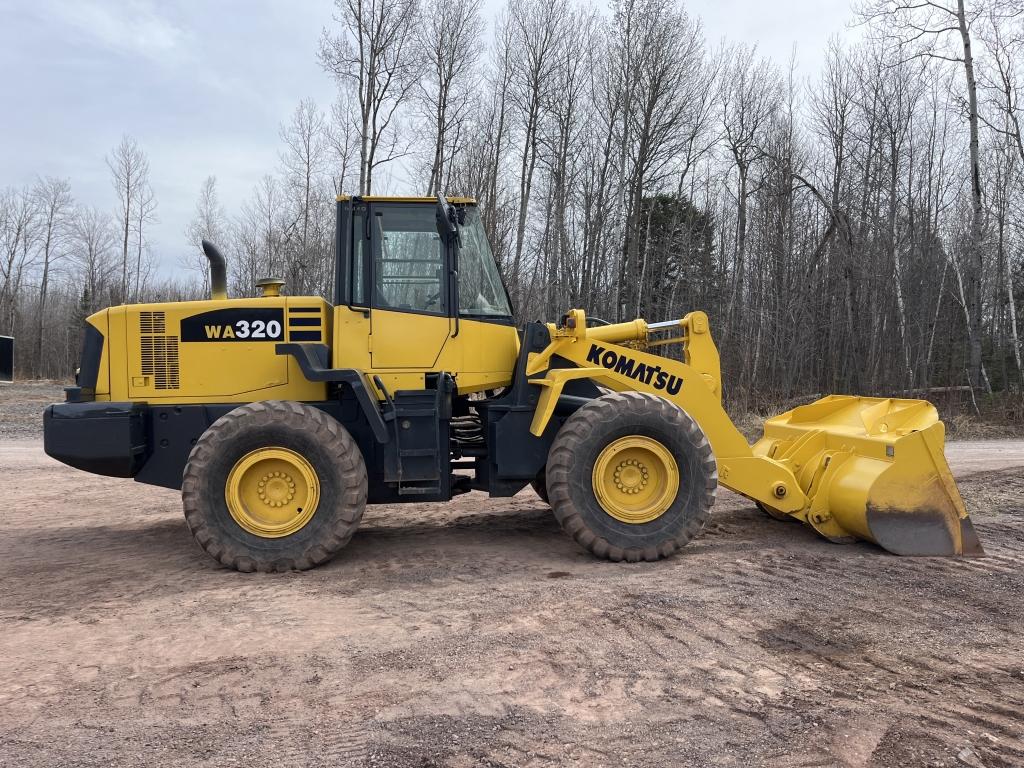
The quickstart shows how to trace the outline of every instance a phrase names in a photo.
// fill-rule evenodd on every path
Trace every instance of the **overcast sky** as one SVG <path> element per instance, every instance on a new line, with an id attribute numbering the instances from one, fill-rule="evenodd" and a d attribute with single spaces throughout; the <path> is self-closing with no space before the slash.
<path id="1" fill-rule="evenodd" d="M 37 174 L 70 178 L 77 200 L 111 210 L 116 204 L 103 158 L 126 132 L 136 138 L 149 156 L 159 218 L 150 237 L 164 274 L 172 273 L 185 246 L 184 230 L 192 215 L 199 187 L 207 175 L 216 175 L 222 203 L 233 212 L 263 174 L 275 168 L 279 146 L 279 128 L 302 98 L 312 97 L 326 108 L 333 98 L 333 82 L 319 69 L 315 54 L 322 27 L 332 24 L 332 0 L 0 0 L 0 187 L 30 183 Z M 803 74 L 817 72 L 828 37 L 842 32 L 850 17 L 849 0 L 799 0 L 772 4 L 761 0 L 721 0 L 687 4 L 691 14 L 702 17 L 708 40 L 746 41 L 783 64 L 795 45 Z M 483 0 L 491 18 L 503 0 Z"/>

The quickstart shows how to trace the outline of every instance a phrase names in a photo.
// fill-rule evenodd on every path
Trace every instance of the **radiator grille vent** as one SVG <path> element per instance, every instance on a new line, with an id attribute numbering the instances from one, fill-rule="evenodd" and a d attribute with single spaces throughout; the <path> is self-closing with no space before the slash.
<path id="1" fill-rule="evenodd" d="M 162 334 L 166 332 L 165 313 L 163 312 L 144 311 L 140 313 L 140 334 Z"/>
<path id="2" fill-rule="evenodd" d="M 153 376 L 155 389 L 177 389 L 179 385 L 179 361 L 178 336 L 151 336 L 141 338 L 141 350 L 142 372 L 143 376 Z"/>
<path id="3" fill-rule="evenodd" d="M 155 389 L 160 390 L 178 389 L 180 385 L 179 376 L 179 337 L 164 335 L 166 328 L 165 312 L 140 312 L 141 375 L 152 376 Z"/>

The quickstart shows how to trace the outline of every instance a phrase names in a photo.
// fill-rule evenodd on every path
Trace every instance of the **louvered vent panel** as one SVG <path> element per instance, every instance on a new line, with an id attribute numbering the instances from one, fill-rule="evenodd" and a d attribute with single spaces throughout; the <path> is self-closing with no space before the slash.
<path id="1" fill-rule="evenodd" d="M 140 313 L 140 334 L 163 334 L 166 332 L 165 319 L 165 312 L 144 311 Z"/>
<path id="2" fill-rule="evenodd" d="M 176 389 L 180 387 L 179 372 L 179 337 L 164 335 L 166 328 L 165 312 L 140 312 L 140 333 L 141 375 L 152 376 L 155 389 L 162 390 Z"/>

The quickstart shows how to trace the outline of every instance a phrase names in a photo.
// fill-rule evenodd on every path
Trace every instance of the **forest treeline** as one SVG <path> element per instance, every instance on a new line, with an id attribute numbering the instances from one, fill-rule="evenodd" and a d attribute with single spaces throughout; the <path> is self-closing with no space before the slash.
<path id="1" fill-rule="evenodd" d="M 334 104 L 302 100 L 280 129 L 280 164 L 261 179 L 248 200 L 224 204 L 212 176 L 199 189 L 194 218 L 179 243 L 151 243 L 148 233 L 156 211 L 144 150 L 128 136 L 106 157 L 118 204 L 108 212 L 76 204 L 71 181 L 48 178 L 0 194 L 0 332 L 17 336 L 21 375 L 62 377 L 74 367 L 83 316 L 111 303 L 202 297 L 209 287 L 199 241 L 210 238 L 228 254 L 232 296 L 252 295 L 257 278 L 274 273 L 287 279 L 287 292 L 331 294 L 335 195 L 340 192 L 471 195 L 476 199 L 520 320 L 555 319 L 568 307 L 581 307 L 601 319 L 666 319 L 704 308 L 722 353 L 727 396 L 735 406 L 820 392 L 907 393 L 954 386 L 973 402 L 993 392 L 1021 392 L 1021 304 L 1024 294 L 1024 107 L 1024 3 L 1020 0 L 927 2 L 868 0 L 850 10 L 861 41 L 829 44 L 820 70 L 807 78 L 793 60 L 772 62 L 747 45 L 706 39 L 700 20 L 675 0 L 620 0 L 606 10 L 572 0 L 510 0 L 495 21 L 484 20 L 479 0 L 335 0 L 335 19 L 314 53 L 339 86 Z M 154 253 L 182 267 L 174 279 L 155 277 Z"/>

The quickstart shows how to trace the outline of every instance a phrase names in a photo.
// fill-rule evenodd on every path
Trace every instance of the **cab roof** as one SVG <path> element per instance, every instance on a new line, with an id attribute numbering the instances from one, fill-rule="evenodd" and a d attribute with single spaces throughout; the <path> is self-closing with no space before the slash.
<path id="1" fill-rule="evenodd" d="M 356 195 L 347 195 L 343 194 L 336 197 L 337 202 L 346 202 L 352 200 L 359 200 L 367 202 L 421 203 L 424 204 L 436 204 L 437 197 L 398 196 Z M 477 199 L 470 197 L 448 197 L 447 200 L 450 204 L 457 205 L 477 205 Z"/>

